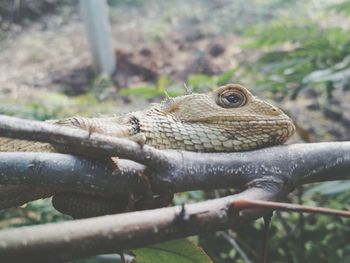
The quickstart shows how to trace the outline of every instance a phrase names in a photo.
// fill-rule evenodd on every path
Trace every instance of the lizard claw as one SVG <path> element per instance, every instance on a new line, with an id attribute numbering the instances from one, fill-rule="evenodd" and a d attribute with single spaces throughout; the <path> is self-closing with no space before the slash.
<path id="1" fill-rule="evenodd" d="M 139 144 L 142 149 L 145 144 L 146 142 L 146 137 L 144 133 L 138 133 L 134 135 L 133 135 L 127 138 Z"/>
<path id="2" fill-rule="evenodd" d="M 97 128 L 95 125 L 92 124 L 88 126 L 88 138 L 90 138 L 92 134 L 92 133 L 96 132 Z"/>

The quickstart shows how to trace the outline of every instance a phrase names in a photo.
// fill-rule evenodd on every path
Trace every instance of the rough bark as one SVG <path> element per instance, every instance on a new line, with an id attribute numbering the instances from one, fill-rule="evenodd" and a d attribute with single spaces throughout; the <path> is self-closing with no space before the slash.
<path id="1" fill-rule="evenodd" d="M 0 199 L 11 198 L 11 186 L 52 186 L 53 192 L 44 195 L 54 194 L 61 190 L 84 191 L 91 193 L 115 194 L 130 191 L 141 193 L 146 190 L 142 177 L 149 178 L 153 190 L 160 191 L 165 184 L 176 192 L 202 189 L 235 188 L 244 189 L 241 193 L 236 195 L 189 205 L 128 213 L 47 225 L 5 230 L 0 232 L 0 259 L 36 261 L 46 261 L 69 260 L 95 254 L 113 252 L 138 247 L 185 236 L 237 226 L 243 220 L 252 220 L 264 214 L 266 209 L 251 209 L 253 206 L 238 206 L 237 201 L 244 199 L 278 201 L 282 199 L 296 187 L 305 183 L 350 179 L 350 142 L 339 142 L 286 145 L 239 153 L 198 153 L 167 150 L 162 151 L 146 146 L 142 147 L 135 142 L 74 130 L 64 127 L 58 128 L 49 124 L 22 120 L 0 116 L 0 136 L 5 136 L 53 143 L 59 145 L 75 145 L 82 154 L 88 151 L 108 156 L 117 156 L 121 158 L 116 169 L 100 161 L 66 154 L 48 153 L 0 153 L 0 186 Z"/>

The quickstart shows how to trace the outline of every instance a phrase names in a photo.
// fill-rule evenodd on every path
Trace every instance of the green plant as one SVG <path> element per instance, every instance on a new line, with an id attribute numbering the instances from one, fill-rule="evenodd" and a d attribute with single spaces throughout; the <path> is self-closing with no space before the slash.
<path id="1" fill-rule="evenodd" d="M 188 85 L 190 89 L 196 92 L 206 92 L 212 90 L 216 87 L 224 85 L 230 83 L 235 74 L 236 70 L 232 69 L 225 72 L 220 75 L 208 76 L 209 75 L 199 74 L 194 74 L 188 77 Z"/>
<path id="2" fill-rule="evenodd" d="M 345 15 L 348 16 L 350 15 L 350 1 L 343 1 L 343 2 L 331 5 L 328 9 L 328 10 L 333 11 L 337 12 L 335 13 L 340 13 Z"/>
<path id="3" fill-rule="evenodd" d="M 261 49 L 263 52 L 258 62 L 254 65 L 247 68 L 256 75 L 258 86 L 276 92 L 281 92 L 285 95 L 290 94 L 295 97 L 301 89 L 315 82 L 324 82 L 329 81 L 333 82 L 335 80 L 329 78 L 325 80 L 320 77 L 319 80 L 310 82 L 310 75 L 320 71 L 328 69 L 327 74 L 333 73 L 340 69 L 329 72 L 338 63 L 342 63 L 344 59 L 350 52 L 350 31 L 337 27 L 324 27 L 310 19 L 282 19 L 276 20 L 270 23 L 253 27 L 246 31 L 246 35 L 251 38 L 251 42 L 245 46 L 249 48 Z M 326 89 L 327 85 L 320 86 Z M 292 88 L 287 91 L 287 87 Z"/>
<path id="4" fill-rule="evenodd" d="M 208 263 L 212 263 L 211 259 L 208 256 L 203 250 L 192 242 L 186 239 L 179 239 L 150 246 L 143 248 L 131 250 L 136 256 L 136 262 L 141 263 L 161 263 L 165 262 L 170 263 L 188 263 L 195 262 Z"/>

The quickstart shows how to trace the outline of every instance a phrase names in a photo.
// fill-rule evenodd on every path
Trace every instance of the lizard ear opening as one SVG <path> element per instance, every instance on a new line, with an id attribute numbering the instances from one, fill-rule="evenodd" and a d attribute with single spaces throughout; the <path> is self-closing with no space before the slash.
<path id="1" fill-rule="evenodd" d="M 236 108 L 244 106 L 247 102 L 247 97 L 245 93 L 239 89 L 233 87 L 229 87 L 220 91 L 217 95 L 216 102 L 218 105 L 224 108 Z"/>

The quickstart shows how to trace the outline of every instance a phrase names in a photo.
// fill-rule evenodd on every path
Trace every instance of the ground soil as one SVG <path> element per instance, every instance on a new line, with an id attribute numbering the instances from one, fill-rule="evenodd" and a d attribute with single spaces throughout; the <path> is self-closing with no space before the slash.
<path id="1" fill-rule="evenodd" d="M 165 76 L 173 82 L 185 83 L 190 75 L 197 74 L 216 75 L 238 66 L 242 63 L 253 63 L 257 56 L 241 48 L 242 38 L 233 32 L 221 31 L 213 26 L 214 22 L 210 21 L 204 22 L 201 16 L 195 16 L 197 12 L 223 12 L 226 5 L 220 5 L 221 1 L 213 1 L 211 6 L 203 11 L 202 6 L 192 5 L 190 11 L 180 5 L 178 10 L 171 10 L 170 15 L 162 14 L 163 6 L 151 6 L 147 9 L 131 7 L 127 9 L 115 8 L 111 13 L 113 39 L 117 64 L 117 72 L 112 78 L 113 85 L 107 95 L 118 100 L 118 90 L 123 87 L 148 86 L 155 86 L 160 78 Z M 73 97 L 90 92 L 96 75 L 92 67 L 91 57 L 83 25 L 76 2 L 69 5 L 65 2 L 42 0 L 40 1 L 19 1 L 21 6 L 15 6 L 5 2 L 0 4 L 0 15 L 2 19 L 0 49 L 0 98 L 8 100 L 12 98 L 21 103 L 21 98 L 38 99 L 37 94 L 42 92 L 63 93 Z M 337 90 L 332 101 L 327 100 L 319 93 L 306 90 L 294 101 L 285 100 L 282 105 L 291 114 L 298 124 L 301 134 L 296 141 L 350 140 L 350 109 L 348 105 L 350 98 L 349 91 Z M 233 81 L 250 85 L 249 80 L 234 79 Z M 123 98 L 124 103 L 130 103 L 131 99 Z M 146 104 L 138 101 L 136 107 Z"/>

